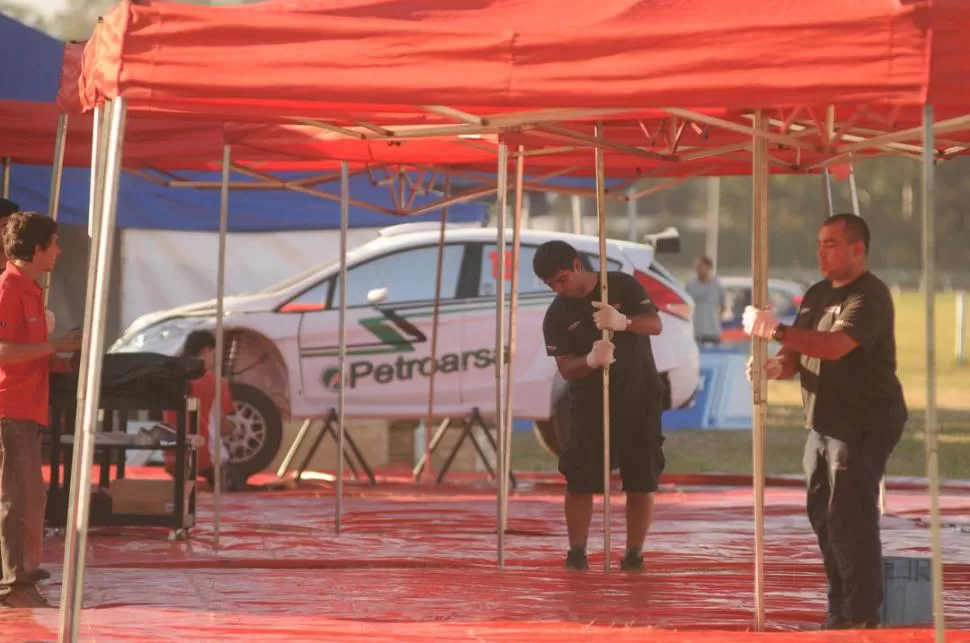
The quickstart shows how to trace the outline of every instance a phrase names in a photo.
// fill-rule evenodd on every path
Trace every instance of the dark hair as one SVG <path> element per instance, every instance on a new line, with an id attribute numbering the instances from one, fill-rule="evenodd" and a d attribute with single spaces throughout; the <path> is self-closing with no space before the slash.
<path id="1" fill-rule="evenodd" d="M 19 260 L 27 262 L 31 262 L 38 246 L 45 250 L 49 248 L 57 231 L 57 223 L 45 215 L 35 212 L 21 212 L 17 211 L 8 217 L 2 233 L 4 253 L 9 260 Z"/>
<path id="2" fill-rule="evenodd" d="M 206 348 L 215 349 L 216 343 L 216 339 L 214 334 L 207 330 L 197 330 L 192 332 L 187 336 L 181 352 L 181 357 L 192 358 L 198 357 L 202 350 Z"/>
<path id="3" fill-rule="evenodd" d="M 846 239 L 851 243 L 863 242 L 866 256 L 868 255 L 870 243 L 870 231 L 868 225 L 862 217 L 851 213 L 841 213 L 830 216 L 822 224 L 826 226 L 833 225 L 839 222 L 843 222 Z"/>
<path id="4" fill-rule="evenodd" d="M 0 219 L 5 218 L 14 213 L 20 211 L 20 206 L 16 203 L 8 199 L 0 197 Z"/>
<path id="5" fill-rule="evenodd" d="M 533 259 L 533 271 L 540 279 L 547 280 L 552 278 L 561 270 L 573 270 L 575 261 L 579 258 L 579 254 L 571 245 L 563 241 L 556 240 L 543 243 L 537 249 Z"/>
<path id="6" fill-rule="evenodd" d="M 698 259 L 699 262 L 705 265 L 710 268 L 713 268 L 713 262 L 709 257 L 705 256 L 700 256 Z"/>

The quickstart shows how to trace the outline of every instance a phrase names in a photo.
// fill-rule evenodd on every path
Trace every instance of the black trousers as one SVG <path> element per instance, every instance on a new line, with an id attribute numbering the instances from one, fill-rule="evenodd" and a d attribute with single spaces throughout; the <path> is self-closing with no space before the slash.
<path id="1" fill-rule="evenodd" d="M 853 622 L 867 621 L 878 624 L 883 600 L 883 568 L 878 509 L 879 484 L 890 456 L 902 433 L 901 429 L 893 431 L 864 433 L 858 441 L 846 442 L 810 430 L 804 453 L 804 467 L 807 484 L 807 512 L 822 553 L 828 582 L 828 613 Z"/>

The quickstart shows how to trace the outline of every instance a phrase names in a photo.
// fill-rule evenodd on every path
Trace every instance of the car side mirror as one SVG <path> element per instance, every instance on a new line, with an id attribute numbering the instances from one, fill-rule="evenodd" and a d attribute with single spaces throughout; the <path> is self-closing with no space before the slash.
<path id="1" fill-rule="evenodd" d="M 386 300 L 388 296 L 388 288 L 378 288 L 368 291 L 367 295 L 367 299 L 370 304 L 375 307 L 377 306 Z"/>

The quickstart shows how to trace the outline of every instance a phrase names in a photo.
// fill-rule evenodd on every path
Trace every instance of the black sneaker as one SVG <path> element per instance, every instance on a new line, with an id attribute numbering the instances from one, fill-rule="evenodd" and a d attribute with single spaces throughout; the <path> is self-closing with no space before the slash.
<path id="1" fill-rule="evenodd" d="M 36 582 L 45 580 L 50 579 L 51 573 L 47 570 L 43 568 L 37 568 L 33 575 L 33 580 Z"/>
<path id="2" fill-rule="evenodd" d="M 644 567 L 643 555 L 640 550 L 631 549 L 627 550 L 626 554 L 620 562 L 620 568 L 625 571 L 643 571 Z"/>
<path id="3" fill-rule="evenodd" d="M 585 551 L 573 549 L 570 549 L 567 554 L 566 560 L 564 566 L 565 569 L 573 571 L 587 571 L 589 567 L 587 555 Z"/>

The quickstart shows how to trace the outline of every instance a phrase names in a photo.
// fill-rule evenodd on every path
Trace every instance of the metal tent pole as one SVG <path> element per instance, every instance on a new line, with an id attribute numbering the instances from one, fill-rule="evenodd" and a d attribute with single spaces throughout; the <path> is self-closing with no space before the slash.
<path id="1" fill-rule="evenodd" d="M 88 301 L 91 305 L 90 312 L 85 313 L 87 324 L 82 344 L 82 369 L 79 375 L 78 403 L 73 462 L 74 473 L 69 511 L 68 534 L 65 552 L 59 640 L 77 641 L 83 593 L 83 579 L 90 500 L 90 488 L 96 427 L 100 402 L 100 388 L 111 269 L 111 250 L 114 236 L 126 112 L 124 98 L 117 98 L 111 107 L 107 140 L 107 152 L 104 165 L 103 204 L 96 222 L 91 257 L 89 268 Z"/>
<path id="2" fill-rule="evenodd" d="M 766 415 L 767 405 L 767 384 L 763 368 L 754 369 L 752 388 L 753 424 L 752 438 L 755 538 L 755 626 L 757 631 L 764 631 L 765 621 L 764 531 Z M 753 169 L 752 256 L 753 282 L 752 301 L 754 306 L 760 309 L 768 305 L 768 167 L 767 140 L 756 134 L 753 141 Z M 766 339 L 752 337 L 753 362 L 762 366 L 767 360 L 768 347 Z M 754 124 L 756 132 L 766 131 L 766 120 L 762 110 L 756 110 Z"/>
<path id="3" fill-rule="evenodd" d="M 95 295 L 95 286 L 98 262 L 97 253 L 97 240 L 101 235 L 105 149 L 103 143 L 106 132 L 101 131 L 107 120 L 103 116 L 110 116 L 110 102 L 103 107 L 99 106 L 95 107 L 93 116 L 94 124 L 92 131 L 92 159 L 89 204 L 89 220 L 88 269 L 86 277 L 86 294 L 82 327 L 86 332 L 81 346 L 80 364 L 88 364 L 90 357 L 89 341 Z M 64 578 L 68 578 L 69 562 L 77 557 L 78 540 L 70 526 L 75 522 L 77 505 L 74 499 L 78 497 L 79 480 L 80 476 L 72 476 L 68 497 L 70 512 L 66 523 L 64 557 Z M 87 373 L 86 367 L 80 368 L 77 392 L 77 407 L 83 404 Z M 82 452 L 76 439 L 72 459 L 72 467 L 74 471 L 82 471 Z M 70 587 L 67 582 L 62 587 L 61 608 L 64 619 L 63 611 L 73 604 L 73 597 L 68 594 Z M 78 430 L 81 415 L 77 413 L 75 421 L 75 436 L 79 435 Z"/>
<path id="4" fill-rule="evenodd" d="M 68 115 L 61 112 L 58 116 L 53 163 L 49 196 L 48 215 L 57 222 L 62 182 L 64 155 L 68 121 Z M 48 273 L 45 279 L 44 297 L 45 309 L 48 305 L 53 278 L 53 273 Z"/>
<path id="5" fill-rule="evenodd" d="M 502 452 L 504 472 L 504 518 L 503 529 L 507 528 L 509 488 L 511 476 L 511 441 L 514 418 L 513 402 L 514 378 L 514 369 L 516 361 L 516 345 L 519 287 L 521 231 L 523 217 L 524 179 L 524 147 L 519 145 L 516 159 L 515 192 L 513 214 L 512 258 L 510 266 L 511 280 L 511 288 L 508 335 L 509 347 L 508 362 L 506 374 L 505 419 L 506 438 Z"/>
<path id="6" fill-rule="evenodd" d="M 610 364 L 605 364 L 602 369 L 603 423 L 603 460 L 604 472 L 603 507 L 604 573 L 609 574 L 611 570 L 611 497 L 610 493 L 611 479 L 610 400 Z M 608 295 L 607 270 L 608 263 L 606 241 L 605 165 L 603 148 L 597 145 L 594 149 L 595 162 L 596 206 L 598 226 L 599 246 L 599 267 L 600 299 L 605 304 L 609 304 Z M 598 139 L 603 138 L 603 125 L 599 121 L 595 126 L 594 136 Z M 602 332 L 602 339 L 611 339 L 611 332 L 605 328 Z"/>
<path id="7" fill-rule="evenodd" d="M 212 451 L 214 478 L 214 549 L 218 551 L 219 545 L 221 509 L 221 450 L 222 387 L 224 359 L 224 307 L 228 222 L 229 194 L 229 185 L 231 166 L 231 144 L 224 144 L 223 152 L 220 197 L 220 209 L 218 251 L 216 315 L 215 324 L 215 374 L 216 384 L 214 400 L 209 419 L 209 435 L 205 438 Z"/>
<path id="8" fill-rule="evenodd" d="M 505 281 L 506 277 L 505 262 L 507 213 L 508 147 L 503 141 L 498 147 L 497 170 L 497 242 L 496 257 L 497 265 L 496 313 L 495 361 L 496 397 L 496 427 L 498 443 L 497 471 L 498 485 L 498 518 L 497 522 L 498 548 L 498 567 L 505 567 L 505 528 L 506 522 L 504 496 L 509 473 L 504 469 L 504 456 L 506 436 L 504 426 L 505 422 L 504 403 L 505 337 Z"/>
<path id="9" fill-rule="evenodd" d="M 347 161 L 341 161 L 340 179 L 341 183 L 340 218 L 341 223 L 340 238 L 340 308 L 338 322 L 339 345 L 338 366 L 340 376 L 338 390 L 338 432 L 336 485 L 337 491 L 335 515 L 335 530 L 339 535 L 342 524 L 343 498 L 343 477 L 345 438 L 345 410 L 346 353 L 347 263 L 347 238 L 349 222 L 349 169 Z"/>
<path id="10" fill-rule="evenodd" d="M 943 643 L 945 635 L 945 619 L 943 593 L 943 572 L 939 497 L 940 493 L 938 451 L 938 436 L 936 392 L 935 276 L 935 205 L 934 166 L 935 156 L 933 124 L 935 119 L 933 105 L 925 105 L 923 112 L 923 147 L 922 176 L 923 188 L 921 192 L 923 219 L 922 231 L 923 241 L 923 266 L 925 309 L 926 408 L 926 461 L 931 507 L 932 587 L 934 622 L 937 643 Z"/>
<path id="11" fill-rule="evenodd" d="M 445 248 L 445 240 L 448 212 L 448 206 L 444 206 L 441 210 L 441 217 L 436 272 L 435 295 L 432 317 L 432 323 L 430 345 L 430 355 L 432 368 L 428 378 L 429 382 L 428 408 L 425 420 L 424 441 L 424 466 L 417 471 L 415 478 L 420 481 L 426 471 L 430 480 L 434 479 L 431 463 L 431 447 L 436 375 L 438 370 L 437 348 L 439 324 L 443 262 Z M 450 196 L 450 189 L 451 175 L 445 177 L 444 194 L 445 199 Z"/>
<path id="12" fill-rule="evenodd" d="M 4 198 L 9 198 L 10 190 L 10 184 L 11 180 L 10 176 L 11 168 L 11 157 L 4 157 L 2 167 L 2 177 L 0 177 L 0 195 Z"/>

